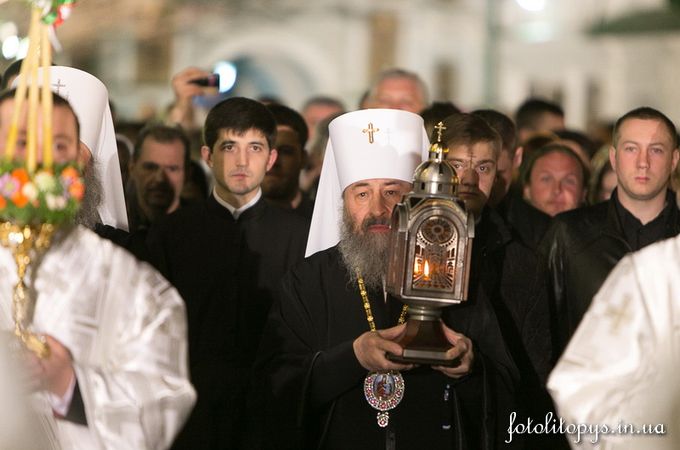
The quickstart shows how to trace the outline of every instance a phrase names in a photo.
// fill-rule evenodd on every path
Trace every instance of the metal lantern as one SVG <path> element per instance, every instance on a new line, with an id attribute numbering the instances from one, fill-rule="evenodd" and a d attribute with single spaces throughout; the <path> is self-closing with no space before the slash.
<path id="1" fill-rule="evenodd" d="M 467 301 L 467 296 L 472 242 L 474 235 L 474 216 L 466 211 L 464 203 L 456 195 L 458 179 L 452 166 L 443 158 L 446 151 L 441 144 L 441 132 L 444 128 L 441 122 L 436 128 L 438 132 L 438 140 L 430 149 L 429 159 L 418 167 L 414 175 L 413 188 L 393 210 L 391 228 L 391 251 L 386 283 L 387 292 L 409 305 L 409 316 L 406 334 L 399 343 L 404 347 L 403 358 L 390 355 L 390 359 L 406 362 L 437 364 L 451 363 L 443 356 L 451 346 L 446 339 L 441 328 L 440 318 L 443 307 Z"/>

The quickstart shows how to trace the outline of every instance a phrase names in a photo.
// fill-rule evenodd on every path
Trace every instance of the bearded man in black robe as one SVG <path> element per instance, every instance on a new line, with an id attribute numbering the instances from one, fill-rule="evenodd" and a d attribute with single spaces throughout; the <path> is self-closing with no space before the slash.
<path id="1" fill-rule="evenodd" d="M 493 309 L 483 293 L 444 311 L 442 327 L 451 347 L 446 356 L 456 361 L 452 367 L 417 366 L 392 362 L 385 354 L 403 355 L 403 348 L 396 342 L 404 332 L 402 303 L 384 292 L 384 279 L 387 268 L 390 218 L 393 208 L 410 188 L 410 180 L 427 146 L 421 119 L 409 112 L 389 110 L 363 110 L 342 115 L 330 124 L 330 143 L 327 149 L 307 249 L 308 257 L 284 277 L 279 299 L 273 307 L 262 342 L 258 367 L 266 373 L 262 385 L 270 389 L 273 397 L 267 406 L 271 448 L 373 449 L 470 449 L 499 447 L 519 374 L 504 344 Z M 378 426 L 380 415 L 365 399 L 364 380 L 370 373 L 400 372 L 404 383 L 403 399 L 388 414 L 387 425 Z"/>

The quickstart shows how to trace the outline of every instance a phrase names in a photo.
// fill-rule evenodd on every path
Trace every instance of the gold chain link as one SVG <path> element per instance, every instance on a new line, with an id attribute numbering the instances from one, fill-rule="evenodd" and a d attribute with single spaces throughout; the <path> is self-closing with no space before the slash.
<path id="1" fill-rule="evenodd" d="M 364 308 L 369 326 L 370 331 L 376 331 L 376 327 L 370 304 L 364 281 L 361 275 L 358 275 L 358 284 L 363 303 Z M 402 309 L 400 316 L 398 320 L 398 324 L 403 324 L 405 321 L 406 314 L 408 310 L 408 305 L 405 304 Z"/>

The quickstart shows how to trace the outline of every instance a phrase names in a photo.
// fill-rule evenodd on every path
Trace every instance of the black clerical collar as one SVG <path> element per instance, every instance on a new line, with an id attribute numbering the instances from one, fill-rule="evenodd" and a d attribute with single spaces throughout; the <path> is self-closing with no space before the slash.
<path id="1" fill-rule="evenodd" d="M 623 233 L 624 238 L 631 248 L 632 251 L 636 251 L 648 245 L 666 238 L 666 231 L 668 223 L 672 216 L 672 210 L 675 206 L 675 200 L 671 191 L 667 191 L 665 205 L 663 209 L 656 218 L 646 224 L 644 224 L 621 204 L 618 197 L 616 188 L 612 193 L 612 196 Z"/>

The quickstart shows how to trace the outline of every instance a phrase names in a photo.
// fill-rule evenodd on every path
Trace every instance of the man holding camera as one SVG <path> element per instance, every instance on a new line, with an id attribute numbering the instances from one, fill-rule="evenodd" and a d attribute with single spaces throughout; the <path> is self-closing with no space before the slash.
<path id="1" fill-rule="evenodd" d="M 169 124 L 178 124 L 186 130 L 198 129 L 197 121 L 195 117 L 195 110 L 192 102 L 195 96 L 205 95 L 209 91 L 215 92 L 215 88 L 199 84 L 195 81 L 209 78 L 212 74 L 210 72 L 194 67 L 188 67 L 175 74 L 172 79 L 172 86 L 175 98 L 174 102 L 169 108 L 166 120 Z"/>

